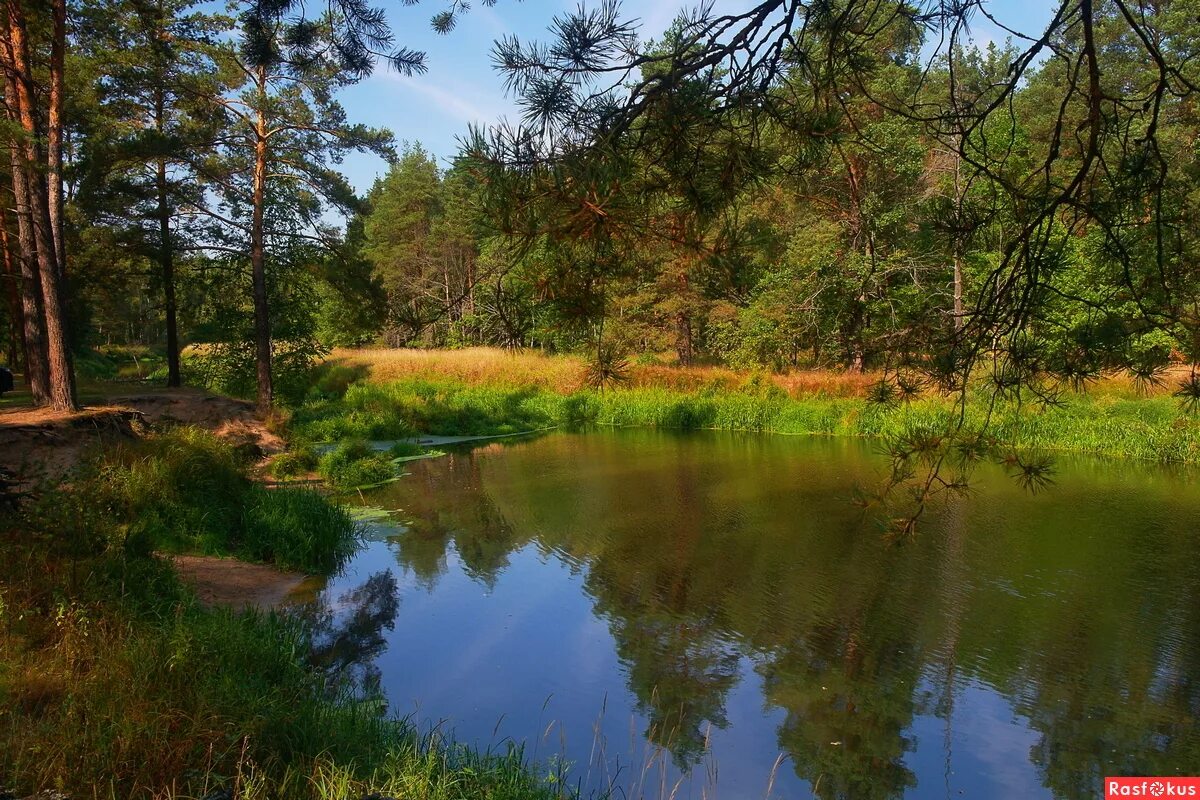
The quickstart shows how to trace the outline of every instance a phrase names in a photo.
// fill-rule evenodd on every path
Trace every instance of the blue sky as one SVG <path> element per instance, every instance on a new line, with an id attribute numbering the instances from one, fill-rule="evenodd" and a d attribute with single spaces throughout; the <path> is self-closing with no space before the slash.
<path id="1" fill-rule="evenodd" d="M 546 28 L 554 16 L 575 9 L 579 0 L 499 0 L 491 9 L 476 1 L 449 35 L 438 35 L 429 28 L 430 16 L 446 6 L 445 0 L 429 0 L 410 7 L 397 0 L 375 0 L 387 9 L 397 44 L 427 52 L 428 73 L 409 78 L 382 66 L 373 76 L 339 95 L 351 121 L 390 129 L 398 141 L 419 142 L 444 165 L 457 151 L 456 137 L 464 134 L 469 123 L 489 123 L 504 115 L 514 116 L 514 104 L 505 94 L 502 79 L 491 66 L 492 42 L 507 34 L 516 34 L 523 40 L 547 38 Z M 695 5 L 683 0 L 626 0 L 623 4 L 624 17 L 641 19 L 641 37 L 650 39 L 665 30 L 681 8 Z M 1024 32 L 1037 32 L 1049 15 L 1049 0 L 991 0 L 986 8 L 1003 23 Z M 342 169 L 359 191 L 366 191 L 387 166 L 375 156 L 354 155 L 347 158 Z M 979 42 L 1004 41 L 1007 34 L 978 14 L 971 30 Z M 752 6 L 752 0 L 716 0 L 717 11 L 739 10 Z"/>

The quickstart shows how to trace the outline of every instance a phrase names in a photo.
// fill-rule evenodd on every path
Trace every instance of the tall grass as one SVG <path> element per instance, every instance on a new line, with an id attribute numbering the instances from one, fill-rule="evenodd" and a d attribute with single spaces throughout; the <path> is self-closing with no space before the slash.
<path id="1" fill-rule="evenodd" d="M 347 437 L 389 438 L 421 433 L 448 435 L 484 435 L 533 430 L 550 426 L 575 427 L 586 425 L 635 426 L 688 430 L 717 429 L 800 435 L 826 435 L 895 438 L 919 427 L 947 427 L 954 409 L 949 399 L 930 397 L 888 407 L 872 405 L 860 399 L 816 394 L 795 396 L 771 382 L 747 381 L 733 390 L 711 387 L 694 392 L 660 387 L 634 387 L 598 392 L 584 389 L 565 393 L 545 388 L 474 385 L 452 380 L 406 379 L 383 384 L 361 383 L 351 385 L 341 400 L 314 401 L 297 410 L 292 422 L 301 437 L 319 440 Z M 1200 462 L 1200 422 L 1184 414 L 1171 396 L 1132 397 L 1094 392 L 1064 396 L 1060 404 L 1043 408 L 1002 404 L 992 409 L 982 396 L 967 405 L 966 426 L 972 430 L 984 429 L 1002 443 L 1028 449 L 1065 451 L 1166 462 Z"/>
<path id="2" fill-rule="evenodd" d="M 351 383 L 364 380 L 375 383 L 416 380 L 464 383 L 473 386 L 544 389 L 568 395 L 586 387 L 586 360 L 576 355 L 548 355 L 535 351 L 512 352 L 494 348 L 477 347 L 457 350 L 383 349 L 336 349 L 318 371 L 315 394 L 327 398 L 340 397 Z M 783 373 L 743 372 L 719 366 L 680 366 L 663 359 L 630 362 L 625 388 L 655 388 L 687 392 L 710 390 L 732 391 L 749 384 L 776 386 L 794 398 L 815 395 L 830 397 L 865 397 L 870 386 L 881 378 L 879 373 L 859 373 L 825 369 L 791 369 Z M 1168 396 L 1191 369 L 1178 365 L 1167 371 L 1158 384 L 1140 385 L 1127 373 L 1111 373 L 1089 384 L 1091 393 L 1128 399 Z"/>
<path id="3" fill-rule="evenodd" d="M 240 557 L 304 571 L 326 573 L 336 569 L 354 551 L 357 529 L 347 513 L 312 489 L 296 488 L 267 489 L 249 478 L 247 467 L 236 449 L 204 430 L 182 427 L 117 447 L 86 466 L 80 491 L 106 510 L 116 536 L 122 538 L 125 548 L 139 553 L 152 550 L 189 551 Z"/>
<path id="4" fill-rule="evenodd" d="M 332 354 L 325 370 L 343 380 L 353 374 L 377 383 L 413 379 L 463 382 L 469 384 L 548 389 L 560 393 L 571 393 L 586 387 L 587 364 L 581 357 L 573 355 L 546 355 L 534 351 L 512 352 L 494 348 L 477 347 L 458 350 L 380 349 L 337 349 Z M 718 366 L 678 366 L 661 363 L 633 363 L 629 367 L 626 385 L 639 388 L 664 388 L 687 391 L 709 388 L 733 389 L 746 381 L 746 374 Z M 861 396 L 879 376 L 871 373 L 844 373 L 825 370 L 793 370 L 783 374 L 763 374 L 762 379 L 790 392 L 822 393 L 832 396 Z"/>

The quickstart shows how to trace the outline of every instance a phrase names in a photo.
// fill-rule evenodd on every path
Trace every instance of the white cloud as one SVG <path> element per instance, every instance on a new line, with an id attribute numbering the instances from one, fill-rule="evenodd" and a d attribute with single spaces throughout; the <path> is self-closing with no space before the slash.
<path id="1" fill-rule="evenodd" d="M 444 115 L 461 122 L 493 122 L 507 110 L 499 105 L 486 99 L 470 96 L 471 92 L 465 90 L 461 87 L 454 87 L 436 83 L 427 77 L 409 77 L 392 73 L 381 73 L 385 79 L 399 85 L 407 91 L 417 94 Z"/>

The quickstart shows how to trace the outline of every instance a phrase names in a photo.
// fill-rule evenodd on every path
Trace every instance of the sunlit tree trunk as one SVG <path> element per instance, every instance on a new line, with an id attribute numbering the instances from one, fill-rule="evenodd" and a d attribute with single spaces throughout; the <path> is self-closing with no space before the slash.
<path id="1" fill-rule="evenodd" d="M 57 267 L 60 279 L 64 281 L 67 273 L 66 244 L 64 236 L 63 185 L 63 133 L 66 27 L 66 0 L 50 0 L 53 21 L 49 78 L 49 93 L 46 137 L 47 157 L 47 202 Z"/>
<path id="2" fill-rule="evenodd" d="M 17 260 L 20 282 L 26 367 L 25 378 L 35 405 L 47 405 L 50 400 L 50 382 L 46 348 L 46 338 L 42 291 L 35 253 L 26 168 L 15 140 L 10 140 L 11 178 L 18 237 Z M 5 77 L 5 99 L 11 120 L 15 122 L 16 92 L 13 77 Z"/>
<path id="3" fill-rule="evenodd" d="M 8 26 L 9 68 L 15 90 L 17 118 L 23 133 L 21 145 L 32 225 L 33 243 L 42 292 L 49 372 L 49 404 L 58 411 L 76 410 L 78 406 L 66 323 L 64 280 L 60 272 L 46 185 L 37 168 L 39 161 L 37 145 L 39 130 L 32 86 L 27 31 L 21 0 L 7 0 Z M 61 116 L 58 120 L 61 135 Z"/>

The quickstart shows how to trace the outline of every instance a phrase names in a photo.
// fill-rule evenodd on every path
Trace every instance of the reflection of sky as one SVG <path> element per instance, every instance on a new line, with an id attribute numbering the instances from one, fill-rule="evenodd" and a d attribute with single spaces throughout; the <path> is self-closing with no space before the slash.
<path id="1" fill-rule="evenodd" d="M 413 716 L 423 726 L 441 723 L 461 740 L 484 747 L 524 740 L 527 754 L 540 760 L 565 755 L 578 779 L 598 778 L 601 785 L 619 770 L 618 784 L 628 789 L 674 784 L 680 777 L 669 761 L 642 740 L 647 721 L 639 714 L 606 622 L 596 617 L 581 575 L 530 545 L 513 554 L 492 590 L 469 576 L 452 548 L 447 556 L 447 569 L 432 588 L 422 588 L 410 573 L 400 579 L 400 611 L 388 651 L 377 660 L 393 713 Z M 1017 719 L 1005 698 L 987 686 L 973 683 L 956 688 L 949 796 L 979 798 L 1050 797 L 1029 765 L 1029 754 L 1038 737 Z M 805 797 L 810 791 L 787 758 L 774 770 L 780 751 L 776 732 L 787 716 L 781 708 L 763 704 L 761 679 L 748 658 L 740 659 L 739 679 L 727 696 L 727 728 L 711 728 L 711 746 L 717 770 L 718 797 L 763 797 L 774 769 L 773 797 Z M 942 796 L 946 721 L 931 715 L 915 717 L 910 731 L 918 745 L 904 760 L 921 781 L 908 797 Z M 394 564 L 394 549 L 373 542 L 327 592 L 331 598 L 351 588 L 373 571 Z M 702 763 L 677 789 L 678 798 L 712 796 L 711 775 Z"/>
<path id="2" fill-rule="evenodd" d="M 643 742 L 647 721 L 639 714 L 607 623 L 593 614 L 592 599 L 583 591 L 583 577 L 555 557 L 545 557 L 532 544 L 511 555 L 493 590 L 468 576 L 452 548 L 447 557 L 447 569 L 431 589 L 422 588 L 410 573 L 400 577 L 400 608 L 389 650 L 377 660 L 393 714 L 413 716 L 423 727 L 443 722 L 460 739 L 480 746 L 503 745 L 506 739 L 526 742 L 526 753 L 541 760 L 563 755 L 573 764 L 572 777 L 606 784 L 616 773 L 618 784 L 627 788 L 658 786 L 664 779 L 672 787 L 680 777 L 668 757 Z M 762 709 L 761 685 L 748 659 L 742 659 L 739 680 L 727 697 L 729 727 L 712 730 L 713 751 L 720 754 L 718 796 L 763 796 L 779 750 L 775 734 L 785 715 L 779 708 Z M 354 566 L 332 583 L 327 594 L 333 598 L 373 572 L 396 562 L 388 547 L 374 542 L 356 558 Z M 777 771 L 774 796 L 796 797 L 800 785 L 787 761 Z M 702 766 L 679 786 L 676 798 L 700 797 L 708 782 Z"/>
<path id="3" fill-rule="evenodd" d="M 954 709 L 949 721 L 952 738 L 949 755 L 949 774 L 947 778 L 947 720 L 931 715 L 915 716 L 910 731 L 916 739 L 916 749 L 907 755 L 906 763 L 923 781 L 908 795 L 912 797 L 985 798 L 1019 798 L 1033 800 L 1053 797 L 1052 793 L 1042 785 L 1038 775 L 1028 767 L 1031 751 L 1040 736 L 1015 714 L 1009 701 L 994 689 L 973 680 L 964 685 L 955 685 Z M 929 692 L 941 692 L 941 686 L 927 686 Z"/>

